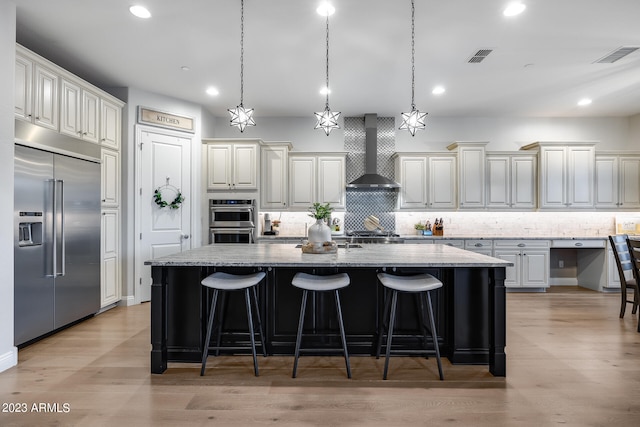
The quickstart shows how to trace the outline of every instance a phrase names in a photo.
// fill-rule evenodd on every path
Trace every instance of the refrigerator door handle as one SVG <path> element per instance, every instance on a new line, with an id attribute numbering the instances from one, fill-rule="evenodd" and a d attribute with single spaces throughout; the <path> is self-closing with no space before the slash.
<path id="1" fill-rule="evenodd" d="M 54 276 L 65 276 L 65 228 L 64 193 L 64 184 L 63 180 L 56 180 L 55 183 L 54 197 L 55 226 L 55 257 L 54 262 L 55 267 Z"/>
<path id="2" fill-rule="evenodd" d="M 44 217 L 45 241 L 45 277 L 56 277 L 56 196 L 56 180 L 50 179 L 46 181 L 47 185 L 47 189 L 45 193 L 45 213 Z"/>

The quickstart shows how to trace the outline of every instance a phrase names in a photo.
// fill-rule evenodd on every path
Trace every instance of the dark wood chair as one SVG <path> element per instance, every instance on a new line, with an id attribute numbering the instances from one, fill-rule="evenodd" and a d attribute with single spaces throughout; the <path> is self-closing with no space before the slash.
<path id="1" fill-rule="evenodd" d="M 634 276 L 636 281 L 635 294 L 634 313 L 637 308 L 640 297 L 640 290 L 638 286 L 639 282 L 640 274 L 640 240 L 630 239 L 627 236 L 627 245 L 630 253 Z M 638 332 L 640 332 L 640 319 L 639 317 L 638 326 Z"/>
<path id="2" fill-rule="evenodd" d="M 620 279 L 621 291 L 621 299 L 620 318 L 623 318 L 625 313 L 627 304 L 629 303 L 633 304 L 632 313 L 636 314 L 640 297 L 636 272 L 638 267 L 634 270 L 634 265 L 628 244 L 628 236 L 625 234 L 609 236 L 610 242 L 616 262 Z M 628 290 L 633 290 L 633 300 L 628 300 Z M 640 252 L 636 255 L 640 256 Z"/>

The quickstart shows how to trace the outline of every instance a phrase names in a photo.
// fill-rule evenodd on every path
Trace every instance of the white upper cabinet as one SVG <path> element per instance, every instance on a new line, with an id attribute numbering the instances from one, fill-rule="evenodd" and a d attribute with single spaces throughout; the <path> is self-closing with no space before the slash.
<path id="1" fill-rule="evenodd" d="M 456 176 L 456 160 L 455 156 L 439 155 L 428 156 L 428 166 L 429 188 L 428 200 L 429 208 L 434 209 L 456 209 L 456 204 L 457 185 Z"/>
<path id="2" fill-rule="evenodd" d="M 61 78 L 60 126 L 60 132 L 66 134 L 80 138 L 88 141 L 97 143 L 99 138 L 99 122 L 100 118 L 99 103 L 100 103 L 98 95 L 93 92 L 82 87 L 81 83 L 65 78 Z"/>
<path id="3" fill-rule="evenodd" d="M 452 209 L 456 207 L 456 155 L 446 153 L 430 155 L 415 153 L 396 153 L 395 158 L 395 165 L 396 179 L 400 184 L 398 203 L 400 209 Z"/>
<path id="4" fill-rule="evenodd" d="M 640 208 L 640 154 L 636 154 L 596 153 L 595 172 L 596 176 L 595 195 L 597 208 L 616 209 L 636 209 Z"/>
<path id="5" fill-rule="evenodd" d="M 447 147 L 449 150 L 457 152 L 458 164 L 458 205 L 460 209 L 485 208 L 485 148 L 488 142 L 455 142 Z"/>
<path id="6" fill-rule="evenodd" d="M 206 144 L 207 152 L 207 189 L 212 190 L 256 190 L 258 187 L 257 181 L 258 175 L 258 142 L 213 142 L 210 140 L 202 140 Z"/>
<path id="7" fill-rule="evenodd" d="M 536 207 L 536 172 L 537 164 L 535 155 L 524 153 L 487 153 L 486 160 L 487 184 L 486 207 L 496 209 L 532 209 Z"/>
<path id="8" fill-rule="evenodd" d="M 322 155 L 317 158 L 318 175 L 317 180 L 317 195 L 319 203 L 330 203 L 333 208 L 340 209 L 346 208 L 346 155 L 328 156 Z"/>
<path id="9" fill-rule="evenodd" d="M 89 142 L 98 143 L 116 150 L 120 149 L 121 129 L 121 119 L 123 103 L 107 93 L 21 46 L 16 44 L 15 73 L 15 117 Z"/>
<path id="10" fill-rule="evenodd" d="M 346 157 L 345 153 L 305 153 L 301 154 L 295 153 L 289 153 L 289 188 L 290 208 L 308 209 L 314 202 L 323 203 L 330 203 L 334 209 L 344 209 L 346 204 L 346 173 L 345 169 Z"/>
<path id="11" fill-rule="evenodd" d="M 37 57 L 23 48 L 16 51 L 15 82 L 15 113 L 16 117 L 51 129 L 58 130 L 58 95 L 59 77 L 55 72 L 37 61 Z"/>
<path id="12" fill-rule="evenodd" d="M 539 149 L 539 195 L 541 208 L 566 209 L 576 209 L 593 208 L 595 204 L 595 143 L 542 142 L 538 142 L 524 147 L 522 150 Z"/>
<path id="13" fill-rule="evenodd" d="M 100 143 L 105 146 L 115 149 L 120 149 L 121 133 L 121 125 L 122 107 L 111 101 L 104 99 L 100 99 Z"/>
<path id="14" fill-rule="evenodd" d="M 428 207 L 428 201 L 427 160 L 427 156 L 398 156 L 396 159 L 395 173 L 396 171 L 396 181 L 400 183 L 399 195 L 398 199 L 400 209 L 423 209 Z"/>
<path id="15" fill-rule="evenodd" d="M 288 206 L 288 187 L 289 183 L 288 178 L 288 153 L 292 145 L 287 143 L 285 144 L 271 144 L 261 147 L 261 169 L 260 192 L 260 205 L 262 209 L 271 210 L 286 209 Z"/>
<path id="16" fill-rule="evenodd" d="M 33 74 L 34 62 L 25 57 L 16 53 L 15 64 L 15 91 L 15 116 L 23 120 L 32 120 L 33 89 L 34 85 L 33 80 Z"/>

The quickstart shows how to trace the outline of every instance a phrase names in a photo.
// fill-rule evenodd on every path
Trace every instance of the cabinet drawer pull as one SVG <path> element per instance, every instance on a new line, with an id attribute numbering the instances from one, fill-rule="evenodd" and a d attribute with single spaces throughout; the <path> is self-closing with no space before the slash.
<path id="1" fill-rule="evenodd" d="M 473 246 L 477 247 L 481 247 L 484 245 L 481 243 L 477 243 Z"/>
<path id="2" fill-rule="evenodd" d="M 582 244 L 584 243 L 578 242 L 574 244 L 576 245 L 575 246 L 579 247 L 584 245 Z"/>
<path id="3" fill-rule="evenodd" d="M 527 245 L 523 243 L 520 243 L 516 246 L 520 247 L 524 247 Z"/>

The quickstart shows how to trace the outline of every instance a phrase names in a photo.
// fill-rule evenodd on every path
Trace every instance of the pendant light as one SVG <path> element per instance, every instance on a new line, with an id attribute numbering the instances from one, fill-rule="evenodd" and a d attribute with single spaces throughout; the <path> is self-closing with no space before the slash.
<path id="1" fill-rule="evenodd" d="M 402 119 L 402 123 L 399 129 L 402 130 L 407 129 L 412 136 L 415 136 L 416 130 L 424 130 L 426 126 L 425 123 L 425 119 L 428 113 L 423 113 L 416 109 L 414 100 L 415 90 L 415 63 L 414 59 L 415 53 L 415 9 L 414 0 L 411 0 L 411 54 L 412 72 L 411 95 L 411 111 L 406 113 L 405 112 L 401 113 Z"/>
<path id="2" fill-rule="evenodd" d="M 231 116 L 230 126 L 237 126 L 241 133 L 242 133 L 247 126 L 255 126 L 256 124 L 253 118 L 253 114 L 254 110 L 251 108 L 245 108 L 243 104 L 243 73 L 244 69 L 243 64 L 244 49 L 243 45 L 244 37 L 244 0 L 241 0 L 241 27 L 240 50 L 240 103 L 235 109 L 227 109 Z"/>
<path id="3" fill-rule="evenodd" d="M 318 121 L 313 129 L 323 129 L 328 137 L 332 129 L 339 129 L 338 120 L 341 113 L 339 112 L 332 112 L 329 107 L 329 64 L 329 12 L 327 9 L 326 14 L 326 88 L 326 97 L 325 110 L 321 112 L 316 112 L 314 113 Z"/>

